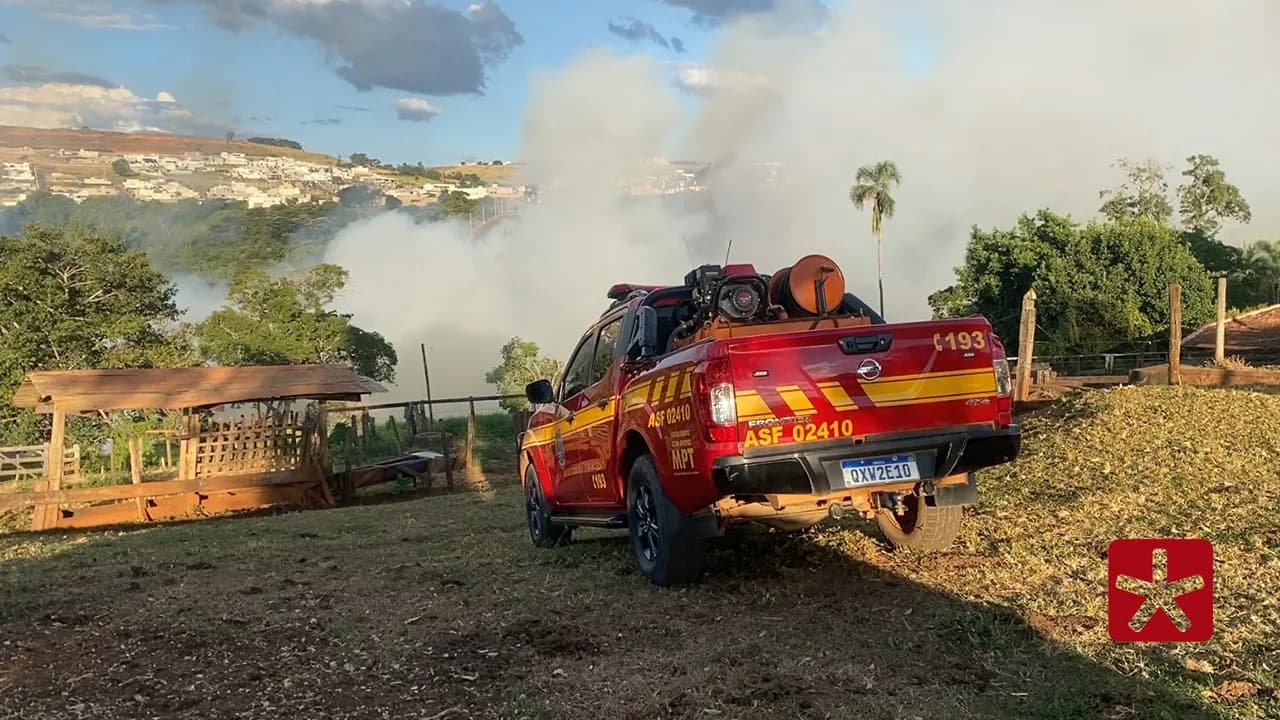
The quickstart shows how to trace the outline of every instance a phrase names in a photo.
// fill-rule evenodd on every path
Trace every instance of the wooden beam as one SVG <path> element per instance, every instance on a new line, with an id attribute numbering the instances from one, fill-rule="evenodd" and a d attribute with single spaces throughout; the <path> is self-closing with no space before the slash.
<path id="1" fill-rule="evenodd" d="M 1023 298 L 1019 330 L 1019 350 L 1017 362 L 1017 383 L 1015 400 L 1023 402 L 1029 399 L 1036 324 L 1036 294 L 1033 287 L 1025 293 Z"/>
<path id="2" fill-rule="evenodd" d="M 50 490 L 22 493 L 0 493 L 0 510 L 32 505 L 41 505 L 119 500 L 127 500 L 146 497 L 161 497 L 201 492 L 224 492 L 250 488 L 307 483 L 315 481 L 313 476 L 300 470 L 278 473 L 264 473 L 259 475 L 214 477 L 197 480 L 178 480 L 119 485 L 75 488 L 63 490 Z"/>
<path id="3" fill-rule="evenodd" d="M 1168 365 L 1169 371 L 1169 385 L 1181 385 L 1181 357 L 1180 353 L 1181 345 L 1181 321 L 1182 315 L 1181 288 L 1178 283 L 1169 284 L 1169 300 L 1170 316 Z"/>
<path id="4" fill-rule="evenodd" d="M 454 404 L 496 401 L 507 399 L 525 398 L 524 394 L 506 394 L 502 395 L 472 396 L 444 398 L 425 401 L 417 400 L 390 403 L 355 405 L 334 405 L 334 409 L 346 412 L 353 411 L 367 411 L 400 408 L 411 405 L 419 405 L 424 404 L 430 406 L 441 404 Z"/>
<path id="5" fill-rule="evenodd" d="M 1218 277 L 1217 292 L 1217 306 L 1215 348 L 1215 363 L 1221 365 L 1225 358 L 1225 318 L 1227 283 L 1226 275 Z"/>

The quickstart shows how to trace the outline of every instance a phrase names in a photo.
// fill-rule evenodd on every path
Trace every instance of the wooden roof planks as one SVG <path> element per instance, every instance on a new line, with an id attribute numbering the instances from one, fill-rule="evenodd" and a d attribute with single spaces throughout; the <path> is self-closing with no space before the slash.
<path id="1" fill-rule="evenodd" d="M 145 409 L 189 409 L 260 400 L 295 399 L 360 400 L 364 394 L 387 391 L 384 386 L 341 365 L 279 365 L 136 369 L 111 369 L 29 372 L 13 397 L 13 405 L 50 413 L 55 406 L 68 413 L 104 410 Z"/>
<path id="2" fill-rule="evenodd" d="M 1280 303 L 1226 318 L 1224 332 L 1224 348 L 1227 353 L 1254 352 L 1276 352 L 1280 345 Z M 1181 343 L 1183 348 L 1214 350 L 1215 344 L 1216 322 L 1209 322 L 1185 337 Z"/>

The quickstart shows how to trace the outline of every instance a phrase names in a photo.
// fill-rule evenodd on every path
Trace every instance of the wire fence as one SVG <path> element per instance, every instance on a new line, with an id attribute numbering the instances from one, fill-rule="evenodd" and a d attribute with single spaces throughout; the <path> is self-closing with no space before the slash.
<path id="1" fill-rule="evenodd" d="M 1126 375 L 1134 369 L 1168 363 L 1168 356 L 1167 352 L 1112 353 L 1081 355 L 1034 356 L 1033 362 L 1049 367 L 1058 375 L 1072 377 L 1096 375 Z M 1184 351 L 1182 355 L 1183 363 L 1191 365 L 1213 360 L 1213 353 L 1191 353 Z M 1010 366 L 1017 366 L 1018 358 L 1014 356 L 1009 358 Z"/>

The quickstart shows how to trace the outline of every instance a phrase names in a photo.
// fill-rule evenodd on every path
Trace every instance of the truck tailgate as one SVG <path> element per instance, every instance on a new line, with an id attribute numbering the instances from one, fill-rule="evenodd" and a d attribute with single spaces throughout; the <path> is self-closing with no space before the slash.
<path id="1" fill-rule="evenodd" d="M 733 383 L 740 449 L 874 435 L 879 433 L 949 428 L 966 425 L 991 425 L 998 420 L 997 380 L 993 365 L 993 349 L 1000 347 L 986 318 L 976 317 L 914 323 L 872 325 L 738 338 L 727 340 Z"/>

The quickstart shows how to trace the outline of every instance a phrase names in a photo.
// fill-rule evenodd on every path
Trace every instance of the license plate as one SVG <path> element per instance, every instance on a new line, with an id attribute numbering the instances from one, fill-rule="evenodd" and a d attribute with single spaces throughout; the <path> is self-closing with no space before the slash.
<path id="1" fill-rule="evenodd" d="M 841 466 L 845 487 L 915 481 L 921 479 L 915 455 L 896 455 L 884 457 L 849 459 L 841 461 Z"/>

